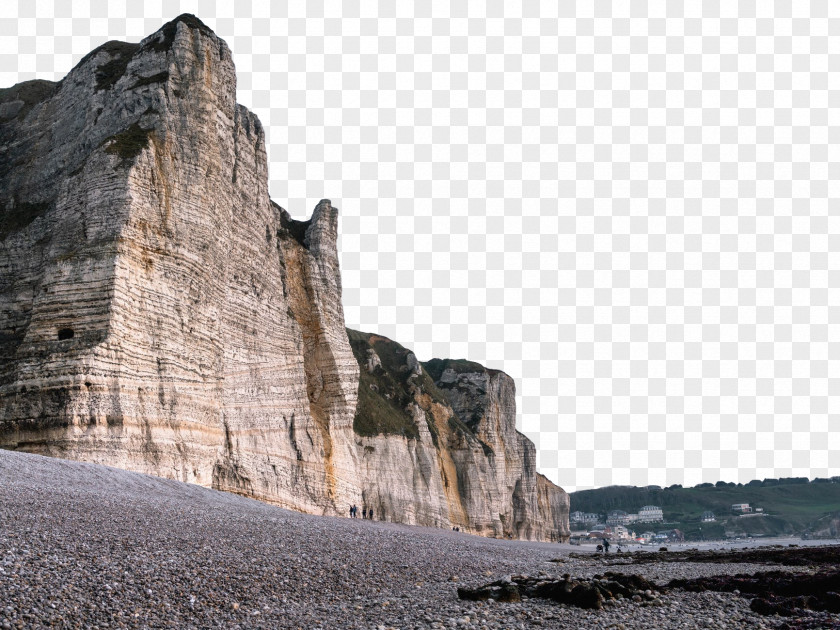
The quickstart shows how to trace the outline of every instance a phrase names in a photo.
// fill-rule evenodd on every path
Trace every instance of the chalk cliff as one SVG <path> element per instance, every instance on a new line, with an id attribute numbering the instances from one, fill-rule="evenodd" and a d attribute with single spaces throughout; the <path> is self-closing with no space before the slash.
<path id="1" fill-rule="evenodd" d="M 361 448 L 360 480 L 365 501 L 375 506 L 390 520 L 442 526 L 454 524 L 465 530 L 486 535 L 528 539 L 561 540 L 568 536 L 568 495 L 537 472 L 534 444 L 515 429 L 515 392 L 513 380 L 503 372 L 487 369 L 474 362 L 436 359 L 422 364 L 410 350 L 382 336 L 347 330 L 360 370 L 360 384 L 354 426 Z"/>
<path id="2" fill-rule="evenodd" d="M 111 41 L 88 54 L 61 82 L 31 81 L 0 91 L 0 447 L 106 464 L 233 491 L 308 512 L 341 515 L 351 503 L 372 507 L 380 518 L 418 524 L 460 527 L 480 534 L 558 540 L 568 536 L 568 496 L 535 471 L 534 445 L 516 431 L 512 380 L 500 372 L 435 361 L 423 366 L 407 349 L 381 354 L 396 343 L 344 329 L 337 247 L 337 209 L 322 199 L 308 221 L 297 221 L 269 199 L 264 133 L 257 117 L 235 102 L 235 71 L 228 46 L 195 17 L 184 14 L 138 44 Z"/>

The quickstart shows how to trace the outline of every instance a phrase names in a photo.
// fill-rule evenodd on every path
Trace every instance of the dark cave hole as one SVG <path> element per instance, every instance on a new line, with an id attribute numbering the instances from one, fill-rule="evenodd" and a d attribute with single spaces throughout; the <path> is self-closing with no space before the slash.
<path id="1" fill-rule="evenodd" d="M 74 338 L 74 330 L 70 328 L 62 328 L 58 330 L 58 340 L 66 340 Z"/>

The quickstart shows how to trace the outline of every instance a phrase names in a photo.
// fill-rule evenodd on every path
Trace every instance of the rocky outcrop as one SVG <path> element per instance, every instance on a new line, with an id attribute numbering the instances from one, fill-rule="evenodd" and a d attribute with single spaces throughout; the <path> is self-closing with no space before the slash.
<path id="1" fill-rule="evenodd" d="M 640 575 L 611 572 L 607 572 L 603 575 L 596 575 L 591 578 L 574 578 L 567 574 L 560 578 L 552 578 L 544 573 L 536 577 L 519 575 L 507 577 L 477 588 L 457 588 L 459 599 L 471 601 L 484 601 L 493 600 L 507 603 L 524 601 L 536 598 L 549 600 L 557 603 L 580 608 L 600 610 L 606 605 L 615 605 L 621 601 L 644 603 L 648 605 L 662 605 L 658 586 Z"/>
<path id="2" fill-rule="evenodd" d="M 196 18 L 185 14 L 136 45 L 112 41 L 91 52 L 61 82 L 31 81 L 0 91 L 0 446 L 110 465 L 229 490 L 313 513 L 341 514 L 349 504 L 368 501 L 372 471 L 395 475 L 389 491 L 389 519 L 428 524 L 473 523 L 473 505 L 490 514 L 504 502 L 467 463 L 485 466 L 497 487 L 507 493 L 521 456 L 522 482 L 511 493 L 510 525 L 498 528 L 490 515 L 475 519 L 475 532 L 549 538 L 563 535 L 563 511 L 551 512 L 563 493 L 533 472 L 533 445 L 487 432 L 451 433 L 465 448 L 440 449 L 434 446 L 435 424 L 426 424 L 397 443 L 388 432 L 359 433 L 357 399 L 364 378 L 344 327 L 337 249 L 337 210 L 323 199 L 308 221 L 297 221 L 269 199 L 264 134 L 257 117 L 235 102 L 235 72 L 228 46 Z M 489 467 L 479 439 L 491 447 L 513 448 L 503 466 Z M 445 425 L 448 402 L 441 400 L 419 408 Z M 403 485 L 406 473 L 430 483 Z M 363 374 L 380 359 L 367 354 Z M 483 500 L 456 501 L 456 496 L 483 495 Z M 442 482 L 433 479 L 437 470 L 450 471 Z M 468 476 L 468 482 L 454 484 L 449 477 Z M 424 372 L 415 359 L 409 370 Z"/>

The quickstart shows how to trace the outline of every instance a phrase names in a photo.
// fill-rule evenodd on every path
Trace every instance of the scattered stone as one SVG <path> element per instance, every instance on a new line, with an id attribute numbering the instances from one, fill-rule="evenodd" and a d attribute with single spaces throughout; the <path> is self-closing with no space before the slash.
<path id="1" fill-rule="evenodd" d="M 163 627 L 266 628 L 468 628 L 494 630 L 535 628 L 692 630 L 696 628 L 788 630 L 840 629 L 839 613 L 801 609 L 792 616 L 764 616 L 749 607 L 751 598 L 773 600 L 764 594 L 739 596 L 733 592 L 661 588 L 673 578 L 690 579 L 717 574 L 750 574 L 761 569 L 760 565 L 671 562 L 667 553 L 656 563 L 601 568 L 600 560 L 571 558 L 574 547 L 453 535 L 448 531 L 382 522 L 370 524 L 345 518 L 321 517 L 290 511 L 234 495 L 173 481 L 92 465 L 0 450 L 0 567 L 0 630 L 42 627 L 75 628 Z M 601 609 L 562 604 L 519 587 L 530 583 L 533 591 L 562 581 L 583 586 L 576 592 L 584 602 L 603 599 Z M 457 598 L 457 587 L 472 587 L 496 579 L 499 600 L 473 601 Z M 565 564 L 548 563 L 558 556 L 567 559 Z M 632 582 L 631 572 L 648 582 Z"/>

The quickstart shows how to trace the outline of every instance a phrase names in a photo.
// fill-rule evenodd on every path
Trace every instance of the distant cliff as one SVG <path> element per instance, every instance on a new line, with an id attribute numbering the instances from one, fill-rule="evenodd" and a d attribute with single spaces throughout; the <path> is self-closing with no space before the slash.
<path id="1" fill-rule="evenodd" d="M 384 337 L 348 330 L 351 345 L 360 367 L 359 396 L 353 425 L 360 445 L 362 490 L 366 501 L 378 507 L 388 519 L 421 524 L 458 525 L 467 530 L 486 535 L 533 539 L 560 540 L 567 535 L 568 495 L 536 472 L 535 445 L 515 429 L 514 381 L 507 375 L 467 361 L 435 360 L 422 364 L 411 351 Z"/>
<path id="2" fill-rule="evenodd" d="M 559 540 L 568 536 L 568 495 L 535 472 L 534 445 L 515 430 L 514 385 L 508 376 L 471 363 L 434 360 L 421 366 L 413 354 L 387 339 L 345 330 L 337 249 L 337 209 L 322 199 L 308 221 L 295 221 L 269 198 L 264 134 L 259 119 L 235 101 L 236 73 L 228 46 L 195 17 L 184 14 L 138 44 L 110 41 L 89 54 L 60 82 L 30 81 L 0 91 L 0 447 L 102 463 L 236 492 L 307 512 L 343 515 L 351 503 L 373 508 L 378 519 L 462 529 L 486 535 Z"/>

